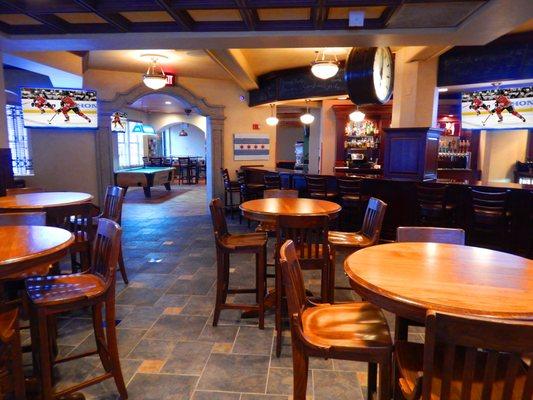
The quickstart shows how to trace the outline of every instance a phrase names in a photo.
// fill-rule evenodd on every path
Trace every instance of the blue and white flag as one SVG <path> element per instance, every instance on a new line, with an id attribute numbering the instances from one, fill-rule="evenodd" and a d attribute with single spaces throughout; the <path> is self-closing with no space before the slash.
<path id="1" fill-rule="evenodd" d="M 269 158 L 270 140 L 268 135 L 262 134 L 234 134 L 234 160 L 268 160 Z"/>

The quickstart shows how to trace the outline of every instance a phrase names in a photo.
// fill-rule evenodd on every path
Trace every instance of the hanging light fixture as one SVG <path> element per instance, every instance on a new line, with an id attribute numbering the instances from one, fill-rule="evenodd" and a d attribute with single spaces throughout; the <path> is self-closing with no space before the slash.
<path id="1" fill-rule="evenodd" d="M 184 128 L 183 130 L 183 125 L 182 123 L 182 128 L 178 134 L 178 136 L 183 137 L 187 137 L 188 135 L 187 131 Z M 188 124 L 186 124 L 187 126 L 188 128 Z"/>
<path id="2" fill-rule="evenodd" d="M 279 123 L 279 119 L 275 116 L 275 106 L 274 104 L 270 104 L 271 114 L 270 112 L 270 117 L 266 118 L 266 121 L 267 125 L 271 126 L 275 126 Z"/>
<path id="3" fill-rule="evenodd" d="M 314 76 L 320 79 L 325 80 L 331 78 L 336 75 L 339 70 L 339 65 L 336 54 L 332 54 L 332 58 L 331 56 L 330 59 L 327 59 L 325 51 L 322 51 L 322 55 L 320 57 L 320 52 L 316 50 L 316 54 L 315 61 L 311 65 L 311 71 Z"/>
<path id="4" fill-rule="evenodd" d="M 362 112 L 358 110 L 358 108 L 356 108 L 356 110 L 353 112 L 349 114 L 349 119 L 354 122 L 362 122 L 365 118 L 365 113 Z"/>
<path id="5" fill-rule="evenodd" d="M 154 90 L 162 89 L 167 83 L 167 78 L 160 63 L 158 62 L 159 58 L 167 58 L 164 56 L 155 55 L 151 54 L 141 56 L 144 57 L 150 57 L 150 64 L 146 72 L 143 76 L 143 83 L 148 87 Z"/>
<path id="6" fill-rule="evenodd" d="M 307 107 L 306 109 L 306 113 L 305 113 L 300 116 L 300 120 L 303 124 L 307 125 L 312 124 L 315 118 L 309 111 L 309 107 L 308 105 L 309 101 L 307 98 L 306 103 Z"/>

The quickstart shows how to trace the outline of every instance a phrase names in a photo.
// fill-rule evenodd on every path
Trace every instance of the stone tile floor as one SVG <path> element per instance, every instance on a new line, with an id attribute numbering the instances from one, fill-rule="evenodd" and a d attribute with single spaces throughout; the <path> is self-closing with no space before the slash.
<path id="1" fill-rule="evenodd" d="M 140 196 L 133 190 L 128 192 L 123 218 L 125 260 L 130 280 L 127 286 L 117 277 L 117 329 L 122 368 L 130 400 L 207 399 L 234 400 L 287 400 L 292 393 L 292 363 L 289 331 L 285 330 L 282 356 L 277 359 L 273 353 L 273 313 L 269 311 L 265 331 L 258 330 L 256 319 L 242 320 L 238 310 L 223 310 L 218 328 L 211 325 L 214 300 L 215 266 L 215 252 L 210 218 L 207 210 L 204 186 L 173 187 L 173 195 L 160 197 L 155 189 L 152 201 L 139 201 Z M 317 400 L 363 399 L 366 394 L 366 364 L 347 361 L 311 359 L 307 398 Z M 59 319 L 59 347 L 61 355 L 71 355 L 94 348 L 90 313 L 83 311 Z M 99 358 L 92 357 L 60 365 L 56 371 L 59 387 L 102 373 Z M 234 286 L 252 285 L 254 278 L 252 258 L 247 256 L 234 257 L 230 281 Z M 87 399 L 109 400 L 118 398 L 114 382 L 109 380 L 83 390 Z M 229 220 L 231 231 L 247 231 L 246 223 L 239 225 L 237 216 L 233 221 Z M 308 279 L 308 287 L 317 289 L 318 277 L 311 275 Z M 348 291 L 339 291 L 336 299 L 351 299 L 353 295 Z M 345 280 L 339 259 L 338 282 Z"/>

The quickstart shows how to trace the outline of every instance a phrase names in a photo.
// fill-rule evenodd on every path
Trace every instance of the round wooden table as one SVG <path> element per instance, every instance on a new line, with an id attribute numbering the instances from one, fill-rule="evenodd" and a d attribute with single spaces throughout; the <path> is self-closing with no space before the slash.
<path id="1" fill-rule="evenodd" d="M 87 193 L 75 192 L 39 192 L 35 193 L 29 193 L 0 197 L 0 212 L 27 211 L 38 211 L 45 210 L 48 208 L 73 205 L 85 203 L 92 201 L 93 196 Z"/>
<path id="2" fill-rule="evenodd" d="M 33 274 L 38 274 L 42 273 L 43 267 L 46 268 L 51 264 L 59 261 L 67 254 L 68 248 L 74 240 L 74 236 L 69 231 L 59 228 L 43 226 L 5 226 L 0 228 L 0 268 L 0 280 L 11 279 L 21 279 L 26 276 Z"/>
<path id="3" fill-rule="evenodd" d="M 509 319 L 533 319 L 533 261 L 517 256 L 487 249 L 467 246 L 432 243 L 391 243 L 362 249 L 350 255 L 345 261 L 344 267 L 354 290 L 367 300 L 401 317 L 424 323 L 426 311 L 430 310 L 457 314 L 504 318 Z"/>
<path id="4" fill-rule="evenodd" d="M 258 199 L 245 202 L 240 205 L 243 216 L 249 219 L 262 222 L 274 222 L 278 215 L 303 216 L 302 217 L 326 214 L 332 219 L 336 217 L 341 210 L 341 206 L 335 203 L 329 201 L 303 198 L 270 198 L 266 199 Z"/>

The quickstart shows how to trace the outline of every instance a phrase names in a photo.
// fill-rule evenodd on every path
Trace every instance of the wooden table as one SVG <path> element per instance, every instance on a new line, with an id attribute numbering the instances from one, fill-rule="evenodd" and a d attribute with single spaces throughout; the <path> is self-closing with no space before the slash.
<path id="1" fill-rule="evenodd" d="M 33 273 L 38 274 L 42 272 L 43 267 L 47 268 L 51 264 L 59 261 L 67 254 L 68 248 L 74 240 L 73 236 L 69 231 L 59 228 L 43 226 L 6 226 L 0 228 L 0 268 L 0 280 L 11 279 L 20 279 Z"/>
<path id="2" fill-rule="evenodd" d="M 352 254 L 346 259 L 344 267 L 354 290 L 367 300 L 401 317 L 423 323 L 428 310 L 467 315 L 533 320 L 533 261 L 513 255 L 482 248 L 456 245 L 431 243 L 392 243 L 362 249 Z"/>
<path id="3" fill-rule="evenodd" d="M 72 205 L 80 204 L 92 201 L 93 196 L 87 193 L 75 192 L 39 192 L 37 193 L 29 193 L 0 197 L 0 212 L 28 211 L 42 211 L 48 208 Z"/>
<path id="4" fill-rule="evenodd" d="M 249 219 L 261 222 L 274 222 L 277 215 L 300 216 L 304 217 L 323 214 L 327 214 L 331 219 L 335 218 L 341 210 L 341 206 L 335 203 L 329 201 L 303 198 L 270 198 L 266 199 L 258 199 L 245 202 L 240 205 L 243 216 Z"/>

